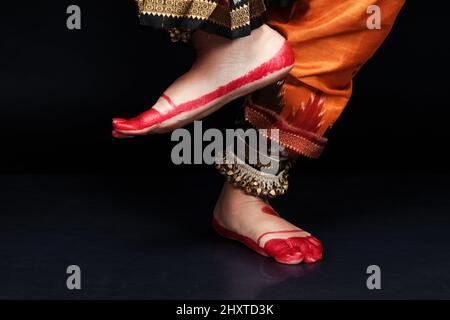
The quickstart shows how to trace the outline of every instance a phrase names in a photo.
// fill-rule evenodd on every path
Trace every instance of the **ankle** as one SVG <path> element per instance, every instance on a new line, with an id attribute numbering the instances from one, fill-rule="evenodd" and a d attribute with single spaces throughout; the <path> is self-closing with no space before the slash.
<path id="1" fill-rule="evenodd" d="M 191 37 L 192 43 L 194 47 L 197 51 L 202 51 L 212 48 L 211 44 L 214 43 L 215 46 L 220 46 L 220 44 L 232 41 L 232 40 L 213 34 L 201 30 L 197 30 Z"/>
<path id="2" fill-rule="evenodd" d="M 250 35 L 235 39 L 230 39 L 226 38 L 199 30 L 194 33 L 191 38 L 194 47 L 198 53 L 209 52 L 212 48 L 216 49 L 222 47 L 229 49 L 234 47 L 239 48 L 243 45 L 245 45 L 247 51 L 256 53 L 261 52 L 265 48 L 272 48 L 282 44 L 285 40 L 285 38 L 275 30 L 265 24 L 253 30 Z"/>
<path id="3" fill-rule="evenodd" d="M 225 182 L 220 195 L 218 199 L 214 210 L 214 214 L 219 217 L 227 216 L 232 218 L 233 217 L 237 217 L 246 213 L 242 211 L 242 205 L 244 204 L 248 205 L 249 204 L 256 206 L 260 206 L 262 202 L 260 198 L 250 195 L 240 188 L 234 187 L 229 182 Z"/>

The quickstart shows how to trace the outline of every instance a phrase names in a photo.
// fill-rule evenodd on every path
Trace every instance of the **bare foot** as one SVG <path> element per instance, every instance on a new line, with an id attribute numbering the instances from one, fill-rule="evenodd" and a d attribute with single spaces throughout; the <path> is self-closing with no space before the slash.
<path id="1" fill-rule="evenodd" d="M 142 135 L 169 131 L 206 116 L 232 100 L 261 88 L 285 77 L 292 68 L 294 60 L 293 53 L 284 38 L 278 33 L 266 25 L 264 25 L 254 30 L 249 36 L 232 40 L 200 31 L 195 32 L 193 36 L 193 44 L 197 53 L 196 61 L 188 72 L 179 78 L 166 90 L 151 109 L 132 119 L 121 119 L 117 118 L 113 120 L 114 131 L 113 136 L 122 138 L 126 135 Z"/>
<path id="2" fill-rule="evenodd" d="M 307 232 L 299 228 L 280 217 L 273 209 L 270 205 L 266 203 L 259 198 L 249 195 L 239 188 L 234 187 L 226 182 L 214 210 L 213 226 L 218 233 L 228 238 L 234 239 L 242 242 L 262 255 L 273 257 L 277 262 L 288 264 L 296 264 L 301 262 L 312 263 L 322 259 L 322 247 L 321 242 Z"/>

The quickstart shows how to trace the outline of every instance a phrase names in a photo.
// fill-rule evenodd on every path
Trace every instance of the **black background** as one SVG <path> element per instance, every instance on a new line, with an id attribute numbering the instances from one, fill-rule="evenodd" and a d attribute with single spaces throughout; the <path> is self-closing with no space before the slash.
<path id="1" fill-rule="evenodd" d="M 292 173 L 290 193 L 274 202 L 275 208 L 287 219 L 311 232 L 324 242 L 325 261 L 312 265 L 284 266 L 257 255 L 242 246 L 217 238 L 209 227 L 211 212 L 223 179 L 211 167 L 204 165 L 172 165 L 170 134 L 119 141 L 111 138 L 111 117 L 136 115 L 150 106 L 173 80 L 187 70 L 195 56 L 188 45 L 170 43 L 166 33 L 139 26 L 133 0 L 121 1 L 20 1 L 2 3 L 0 24 L 0 298 L 135 298 L 218 299 L 429 298 L 449 298 L 450 276 L 450 219 L 448 131 L 449 110 L 448 93 L 448 13 L 437 5 L 426 5 L 421 1 L 409 1 L 402 10 L 392 32 L 377 53 L 361 70 L 354 81 L 354 94 L 342 116 L 328 133 L 329 143 L 320 160 L 301 160 Z M 204 120 L 204 127 L 230 128 L 242 101 L 236 101 Z M 83 291 L 67 291 L 65 268 L 71 264 L 80 265 L 83 271 Z M 383 270 L 383 291 L 368 291 L 366 285 L 366 266 L 378 264 Z M 72 32 L 66 28 L 66 8 L 73 3 L 82 8 L 82 30 Z"/>
<path id="2" fill-rule="evenodd" d="M 135 170 L 146 170 L 150 167 L 172 168 L 170 157 L 171 143 L 169 134 L 124 141 L 114 141 L 110 136 L 112 116 L 133 116 L 150 107 L 160 94 L 174 79 L 188 69 L 195 55 L 187 45 L 169 43 L 166 33 L 139 26 L 133 1 L 119 1 L 112 3 L 101 1 L 42 1 L 38 2 L 9 2 L 3 5 L 1 20 L 0 58 L 0 110 L 2 147 L 1 151 L 0 170 L 4 172 L 111 172 Z M 354 94 L 344 113 L 328 134 L 330 143 L 322 158 L 317 161 L 306 161 L 304 168 L 323 170 L 447 170 L 449 161 L 447 149 L 449 136 L 448 68 L 449 45 L 445 36 L 447 32 L 445 11 L 410 0 L 403 9 L 391 34 L 374 57 L 363 68 L 354 81 Z M 241 101 L 235 101 L 204 121 L 204 127 L 230 128 Z M 66 7 L 74 3 L 82 7 L 82 30 L 72 32 L 66 28 Z"/>

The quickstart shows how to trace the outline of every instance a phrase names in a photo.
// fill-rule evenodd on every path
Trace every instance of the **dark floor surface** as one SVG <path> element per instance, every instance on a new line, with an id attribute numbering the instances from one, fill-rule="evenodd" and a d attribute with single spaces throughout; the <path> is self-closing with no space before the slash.
<path id="1" fill-rule="evenodd" d="M 147 177 L 131 176 L 67 175 L 0 175 L 0 298 L 6 299 L 217 299 L 333 299 L 450 298 L 450 175 L 418 173 L 343 173 L 297 174 L 286 197 L 273 205 L 281 214 L 311 232 L 324 242 L 325 261 L 312 265 L 284 266 L 258 255 L 239 244 L 219 238 L 210 230 L 210 216 L 219 188 L 216 173 L 199 171 L 185 174 L 177 179 L 171 176 L 151 182 Z M 66 290 L 66 267 L 73 263 L 82 268 L 82 291 Z M 382 290 L 371 291 L 366 288 L 366 267 L 374 264 L 380 266 L 382 274 Z"/>

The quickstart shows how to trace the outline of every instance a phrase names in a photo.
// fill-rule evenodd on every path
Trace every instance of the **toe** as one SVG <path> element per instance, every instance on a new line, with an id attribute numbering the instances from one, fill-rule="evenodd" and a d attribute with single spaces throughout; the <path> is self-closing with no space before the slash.
<path id="1" fill-rule="evenodd" d="M 273 257 L 277 262 L 285 264 L 298 264 L 305 260 L 304 259 L 303 255 L 299 252 L 295 250 L 290 251 L 292 252 L 287 252 L 281 255 L 277 255 Z"/>
<path id="2" fill-rule="evenodd" d="M 112 133 L 112 135 L 114 138 L 121 139 L 133 138 L 135 136 L 123 134 L 115 130 L 113 130 Z"/>
<path id="3" fill-rule="evenodd" d="M 322 260 L 322 248 L 319 248 L 314 246 L 312 247 L 313 253 L 313 255 L 314 259 L 318 260 Z"/>
<path id="4" fill-rule="evenodd" d="M 265 251 L 271 256 L 278 262 L 286 264 L 296 264 L 302 262 L 305 256 L 298 250 L 292 246 L 284 239 L 272 239 L 267 241 L 264 247 Z"/>
<path id="5" fill-rule="evenodd" d="M 312 236 L 308 236 L 310 237 L 307 237 L 307 240 L 313 245 L 317 247 L 320 247 L 321 249 L 322 245 L 321 242 L 316 238 Z"/>
<path id="6" fill-rule="evenodd" d="M 322 252 L 323 250 L 321 242 L 317 239 L 311 236 L 309 237 L 307 237 L 307 241 L 309 242 L 312 252 L 314 259 L 319 260 L 323 259 L 322 258 Z"/>
<path id="7" fill-rule="evenodd" d="M 112 122 L 114 126 L 114 124 L 122 123 L 126 121 L 126 119 L 120 118 L 113 118 Z"/>
<path id="8" fill-rule="evenodd" d="M 305 263 L 314 263 L 319 259 L 315 259 L 317 258 L 311 253 L 307 255 L 304 260 Z"/>
<path id="9" fill-rule="evenodd" d="M 124 119 L 118 118 L 113 119 L 113 125 L 116 131 L 124 132 L 131 131 L 138 131 L 145 130 L 144 132 L 138 132 L 134 134 L 144 134 L 148 133 L 146 130 L 153 126 L 153 125 L 161 123 L 166 118 L 160 114 L 156 109 L 150 109 L 133 118 L 128 119 Z"/>
<path id="10" fill-rule="evenodd" d="M 304 257 L 304 262 L 307 263 L 313 263 L 319 260 L 319 254 L 318 254 L 320 250 L 309 242 L 307 238 L 308 237 L 295 237 L 287 239 L 293 247 L 300 251 Z"/>
<path id="11" fill-rule="evenodd" d="M 137 130 L 140 128 L 132 121 L 125 120 L 121 122 L 113 122 L 114 129 L 117 131 L 128 131 Z"/>

